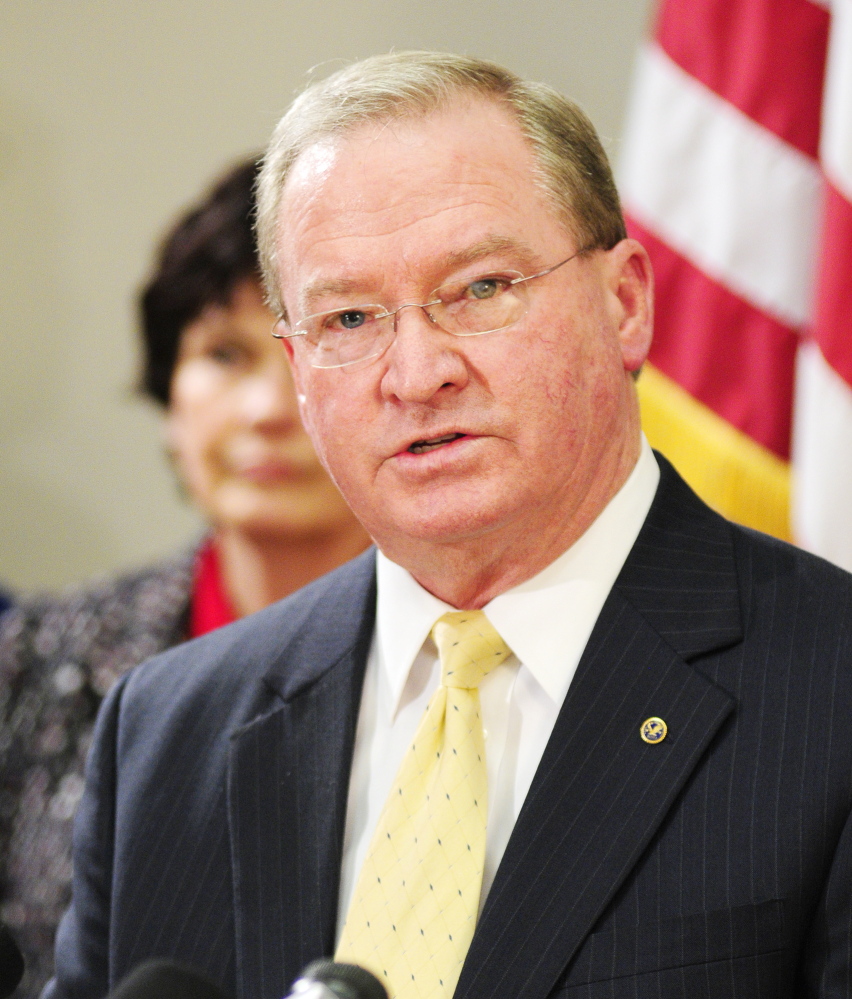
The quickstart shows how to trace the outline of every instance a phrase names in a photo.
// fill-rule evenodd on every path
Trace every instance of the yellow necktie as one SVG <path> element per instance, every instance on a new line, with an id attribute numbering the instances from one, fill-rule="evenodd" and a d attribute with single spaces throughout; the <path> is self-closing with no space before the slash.
<path id="1" fill-rule="evenodd" d="M 481 611 L 445 613 L 436 623 L 431 632 L 440 653 L 442 684 L 431 698 L 413 740 L 401 764 L 361 870 L 335 958 L 367 967 L 385 984 L 391 999 L 445 999 L 453 994 L 475 928 L 484 866 L 487 807 L 487 779 L 478 687 L 482 678 L 511 652 Z"/>

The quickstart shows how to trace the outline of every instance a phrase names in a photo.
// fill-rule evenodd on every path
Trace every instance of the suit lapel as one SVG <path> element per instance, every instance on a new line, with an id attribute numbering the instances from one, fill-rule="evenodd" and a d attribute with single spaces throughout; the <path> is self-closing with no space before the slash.
<path id="1" fill-rule="evenodd" d="M 456 992 L 457 999 L 491 999 L 496 995 L 544 999 L 645 850 L 716 733 L 734 709 L 734 699 L 686 661 L 740 639 L 741 634 L 733 553 L 728 525 L 702 506 L 662 459 L 662 479 L 652 510 L 593 631 L 501 863 L 473 941 Z M 669 735 L 660 744 L 648 745 L 640 737 L 641 722 L 654 715 L 666 720 Z"/>
<path id="2" fill-rule="evenodd" d="M 338 579 L 334 590 L 321 594 L 303 627 L 293 627 L 294 636 L 267 677 L 274 707 L 233 735 L 229 773 L 229 815 L 233 864 L 238 964 L 238 995 L 247 999 L 279 999 L 307 962 L 333 952 L 341 857 L 349 774 L 364 670 L 373 626 L 375 602 L 374 559 L 369 557 L 345 580 Z"/>

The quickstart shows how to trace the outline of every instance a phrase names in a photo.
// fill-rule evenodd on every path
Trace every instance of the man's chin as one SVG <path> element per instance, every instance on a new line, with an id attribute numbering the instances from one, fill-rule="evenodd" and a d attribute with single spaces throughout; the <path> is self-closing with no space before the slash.
<path id="1" fill-rule="evenodd" d="M 500 528 L 507 520 L 506 511 L 486 510 L 475 502 L 467 503 L 454 502 L 445 504 L 436 509 L 410 509 L 400 512 L 389 524 L 389 518 L 383 518 L 383 524 L 371 526 L 370 532 L 383 552 L 393 559 L 390 550 L 408 551 L 415 547 L 425 546 L 448 547 L 474 544 Z"/>

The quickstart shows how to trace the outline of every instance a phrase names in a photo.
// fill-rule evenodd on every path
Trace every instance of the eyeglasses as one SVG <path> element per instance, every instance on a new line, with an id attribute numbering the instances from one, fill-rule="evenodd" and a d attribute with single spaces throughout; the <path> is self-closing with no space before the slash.
<path id="1" fill-rule="evenodd" d="M 391 311 L 379 304 L 366 304 L 314 314 L 299 320 L 286 334 L 276 330 L 287 322 L 281 318 L 275 325 L 272 335 L 279 339 L 302 337 L 309 363 L 318 368 L 345 367 L 376 358 L 387 350 L 397 331 L 399 313 L 405 308 L 421 308 L 431 323 L 447 333 L 460 337 L 481 335 L 506 329 L 522 319 L 529 308 L 528 283 L 551 273 L 592 248 L 584 247 L 562 261 L 533 275 L 525 276 L 516 271 L 486 274 L 473 279 L 449 283 L 435 290 L 426 303 L 406 303 Z"/>

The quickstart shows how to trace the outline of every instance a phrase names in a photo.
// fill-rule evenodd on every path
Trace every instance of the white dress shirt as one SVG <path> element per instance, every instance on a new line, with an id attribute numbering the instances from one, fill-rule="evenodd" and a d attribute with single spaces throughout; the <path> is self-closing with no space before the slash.
<path id="1" fill-rule="evenodd" d="M 489 794 L 486 854 L 480 908 L 484 902 L 591 631 L 648 513 L 659 479 L 659 468 L 644 437 L 640 458 L 621 489 L 577 542 L 539 574 L 493 599 L 482 610 L 514 653 L 484 679 L 480 687 Z M 368 658 L 356 735 L 347 809 L 338 919 L 338 940 L 343 927 L 356 881 L 394 777 L 417 728 L 430 697 L 440 682 L 440 661 L 429 631 L 441 615 L 454 609 L 422 588 L 406 570 L 377 554 L 377 624 Z"/>

